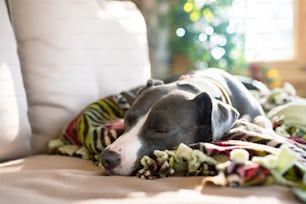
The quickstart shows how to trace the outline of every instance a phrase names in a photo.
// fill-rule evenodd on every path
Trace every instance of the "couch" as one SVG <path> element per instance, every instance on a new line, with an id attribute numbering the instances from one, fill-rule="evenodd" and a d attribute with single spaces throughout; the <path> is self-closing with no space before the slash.
<path id="1" fill-rule="evenodd" d="M 240 188 L 201 186 L 203 177 L 173 177 L 151 180 L 147 180 L 134 177 L 106 176 L 102 169 L 89 160 L 79 158 L 47 154 L 48 141 L 59 136 L 66 124 L 70 121 L 89 103 L 103 97 L 144 84 L 150 76 L 150 63 L 148 57 L 148 52 L 145 23 L 143 17 L 134 4 L 128 1 L 116 1 L 100 0 L 94 1 L 72 0 L 0 0 L 0 161 L 0 203 L 139 203 L 276 203 L 300 203 L 287 187 L 275 185 L 264 187 L 254 187 Z"/>

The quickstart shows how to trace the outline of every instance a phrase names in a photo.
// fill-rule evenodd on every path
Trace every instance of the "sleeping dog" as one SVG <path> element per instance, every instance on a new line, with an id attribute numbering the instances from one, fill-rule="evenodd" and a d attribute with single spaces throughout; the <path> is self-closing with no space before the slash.
<path id="1" fill-rule="evenodd" d="M 142 88 L 138 96 L 131 107 L 126 114 L 124 122 L 125 129 L 125 133 L 103 151 L 101 155 L 101 162 L 107 174 L 112 175 L 133 175 L 140 167 L 140 160 L 143 156 L 151 153 L 155 150 L 163 150 L 172 148 L 177 146 L 181 143 L 190 144 L 198 142 L 211 142 L 220 140 L 224 133 L 230 129 L 238 118 L 242 118 L 252 121 L 255 117 L 265 115 L 260 105 L 242 83 L 233 76 L 226 72 L 218 69 L 207 69 L 184 77 L 180 80 L 167 84 L 157 80 L 149 80 L 146 87 Z"/>

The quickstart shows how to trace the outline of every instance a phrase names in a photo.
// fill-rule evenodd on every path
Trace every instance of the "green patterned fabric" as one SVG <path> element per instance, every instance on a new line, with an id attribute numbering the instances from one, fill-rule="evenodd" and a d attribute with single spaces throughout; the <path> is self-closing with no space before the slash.
<path id="1" fill-rule="evenodd" d="M 177 149 L 161 151 L 158 150 L 154 151 L 154 155 L 150 157 L 146 155 L 141 161 L 144 168 L 137 173 L 139 177 L 151 179 L 175 175 L 194 176 L 210 176 L 207 180 L 213 182 L 217 185 L 234 186 L 265 185 L 278 182 L 289 184 L 294 181 L 294 185 L 300 186 L 304 186 L 303 177 L 306 170 L 306 157 L 305 146 L 299 144 L 295 142 L 277 135 L 273 132 L 263 129 L 245 121 L 238 121 L 234 127 L 225 135 L 222 141 L 211 143 L 198 143 L 189 145 L 181 144 Z M 221 173 L 224 179 L 220 185 L 220 177 L 213 178 L 212 176 L 220 176 Z"/>
<path id="2" fill-rule="evenodd" d="M 49 149 L 50 153 L 81 157 L 85 159 L 90 159 L 95 161 L 99 161 L 99 156 L 106 146 L 110 144 L 118 138 L 124 132 L 123 119 L 125 113 L 128 109 L 129 105 L 125 99 L 121 94 L 116 95 L 100 99 L 90 104 L 77 115 L 64 129 L 59 138 L 49 141 Z"/>

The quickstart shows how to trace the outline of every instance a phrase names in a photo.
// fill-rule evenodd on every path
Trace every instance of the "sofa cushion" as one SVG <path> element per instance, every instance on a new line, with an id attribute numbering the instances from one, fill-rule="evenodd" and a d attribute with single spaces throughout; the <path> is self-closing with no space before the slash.
<path id="1" fill-rule="evenodd" d="M 46 152 L 48 140 L 59 135 L 65 124 L 69 122 L 85 105 L 102 97 L 143 84 L 150 77 L 150 67 L 148 57 L 146 31 L 144 19 L 133 3 L 129 2 L 99 0 L 101 1 L 55 0 L 9 0 L 10 13 L 17 40 L 22 69 L 29 105 L 29 117 L 33 133 L 31 142 L 35 152 Z"/>
<path id="2" fill-rule="evenodd" d="M 293 195 L 290 188 L 276 185 L 272 186 L 244 187 L 246 188 L 203 186 L 202 183 L 203 177 L 199 176 L 189 177 L 174 177 L 152 180 L 141 179 L 134 177 L 112 176 L 105 176 L 102 169 L 94 165 L 91 161 L 68 157 L 44 155 L 37 155 L 20 160 L 16 160 L 0 164 L 0 191 L 1 203 L 7 204 L 11 203 L 34 204 L 32 203 L 53 204 L 69 204 L 73 203 L 80 204 L 112 204 L 116 203 L 125 204 L 182 204 L 187 203 L 200 204 L 204 203 L 217 204 L 223 203 L 244 204 L 297 204 L 301 203 Z"/>
<path id="3" fill-rule="evenodd" d="M 17 47 L 13 31 L 10 24 L 6 7 L 4 0 L 0 0 L 0 73 L 0 161 L 16 157 L 25 155 L 30 153 L 30 140 L 31 132 L 27 114 L 27 103 L 21 74 L 20 65 L 17 54 Z"/>

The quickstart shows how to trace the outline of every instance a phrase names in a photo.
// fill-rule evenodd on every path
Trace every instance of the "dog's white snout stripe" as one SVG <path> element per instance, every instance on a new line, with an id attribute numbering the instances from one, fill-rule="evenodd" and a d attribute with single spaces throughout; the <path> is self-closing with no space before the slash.
<path id="1" fill-rule="evenodd" d="M 129 175 L 135 169 L 132 169 L 137 159 L 137 154 L 139 150 L 141 147 L 141 142 L 139 136 L 140 131 L 144 124 L 147 119 L 149 113 L 147 113 L 147 114 L 140 118 L 133 128 L 132 126 L 132 128 L 127 132 L 126 132 L 115 141 L 115 142 L 108 146 L 108 149 L 112 151 L 117 152 L 121 157 L 121 161 L 120 165 L 113 169 L 112 172 L 117 175 Z"/>

